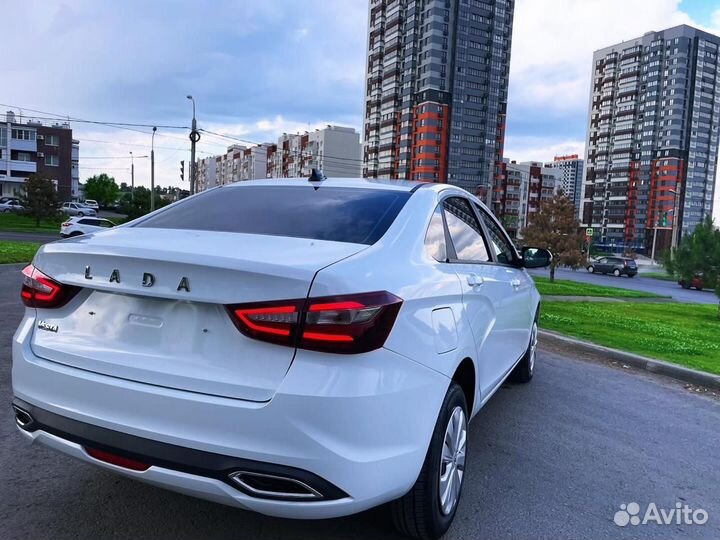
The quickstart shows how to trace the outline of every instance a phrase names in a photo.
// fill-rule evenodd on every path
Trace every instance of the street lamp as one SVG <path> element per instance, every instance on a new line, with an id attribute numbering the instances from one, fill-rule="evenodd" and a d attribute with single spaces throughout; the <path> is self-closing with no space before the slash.
<path id="1" fill-rule="evenodd" d="M 667 191 L 674 195 L 673 204 L 673 216 L 671 238 L 671 252 L 676 248 L 677 244 L 677 231 L 679 228 L 677 226 L 679 219 L 678 198 L 679 192 L 675 189 L 671 189 Z"/>
<path id="2" fill-rule="evenodd" d="M 191 127 L 191 131 L 189 136 L 191 143 L 190 175 L 190 193 L 191 195 L 195 193 L 196 183 L 195 170 L 196 172 L 195 163 L 195 150 L 196 144 L 200 139 L 200 134 L 197 130 L 196 113 L 196 108 L 194 99 L 192 95 L 186 95 L 187 99 L 191 100 L 193 108 L 193 114 Z"/>
<path id="3" fill-rule="evenodd" d="M 151 182 L 150 205 L 150 212 L 154 211 L 155 207 L 154 198 L 154 186 L 155 188 L 154 179 L 154 137 L 158 127 L 153 127 L 151 142 Z"/>
<path id="4" fill-rule="evenodd" d="M 131 151 L 129 152 L 131 159 L 131 202 L 134 203 L 134 159 L 133 152 Z"/>

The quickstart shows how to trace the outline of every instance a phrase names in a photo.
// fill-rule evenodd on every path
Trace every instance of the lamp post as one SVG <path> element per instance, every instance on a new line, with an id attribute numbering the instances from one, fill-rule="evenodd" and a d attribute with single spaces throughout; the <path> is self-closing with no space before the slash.
<path id="1" fill-rule="evenodd" d="M 678 198 L 679 192 L 675 189 L 671 189 L 667 191 L 674 195 L 673 204 L 673 216 L 671 238 L 671 254 L 677 246 L 677 230 L 679 229 L 678 224 L 679 219 Z"/>
<path id="2" fill-rule="evenodd" d="M 155 209 L 154 194 L 154 189 L 155 185 L 154 180 L 154 138 L 157 128 L 153 127 L 151 142 L 151 178 L 150 209 L 151 213 Z"/>
<path id="3" fill-rule="evenodd" d="M 133 152 L 131 151 L 129 152 L 131 159 L 131 202 L 134 203 L 134 159 Z"/>
<path id="4" fill-rule="evenodd" d="M 189 136 L 191 143 L 190 174 L 190 193 L 191 195 L 195 193 L 196 185 L 196 177 L 195 173 L 196 169 L 195 164 L 195 152 L 196 144 L 200 139 L 200 134 L 197 130 L 196 113 L 196 108 L 194 99 L 192 95 L 186 95 L 187 99 L 191 100 L 193 108 L 193 114 L 191 127 L 191 131 Z"/>

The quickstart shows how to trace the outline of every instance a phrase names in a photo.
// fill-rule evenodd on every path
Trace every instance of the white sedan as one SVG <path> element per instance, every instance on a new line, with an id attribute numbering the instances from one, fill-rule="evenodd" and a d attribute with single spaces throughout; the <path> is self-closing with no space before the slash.
<path id="1" fill-rule="evenodd" d="M 60 208 L 60 211 L 68 215 L 73 216 L 94 216 L 98 213 L 94 209 L 87 207 L 80 203 L 72 202 L 64 202 Z"/>
<path id="2" fill-rule="evenodd" d="M 20 212 L 24 210 L 24 208 L 20 200 L 12 198 L 8 198 L 7 200 L 0 202 L 0 213 Z"/>
<path id="3" fill-rule="evenodd" d="M 293 179 L 241 182 L 200 193 L 118 228 L 44 245 L 25 269 L 21 297 L 27 308 L 14 338 L 12 376 L 16 424 L 26 438 L 117 473 L 188 494 L 274 516 L 310 519 L 349 515 L 390 501 L 398 530 L 416 537 L 438 538 L 448 529 L 455 515 L 465 475 L 468 423 L 506 379 L 528 383 L 534 374 L 540 297 L 525 268 L 547 266 L 552 256 L 545 250 L 526 247 L 519 254 L 498 221 L 478 199 L 456 186 L 395 181 Z"/>
<path id="4" fill-rule="evenodd" d="M 91 217 L 71 217 L 60 225 L 60 235 L 65 238 L 98 232 L 117 226 L 111 221 L 103 218 Z"/>

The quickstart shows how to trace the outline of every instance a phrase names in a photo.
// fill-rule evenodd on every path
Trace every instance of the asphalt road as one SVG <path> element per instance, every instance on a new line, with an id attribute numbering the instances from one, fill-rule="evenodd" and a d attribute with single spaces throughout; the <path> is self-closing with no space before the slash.
<path id="1" fill-rule="evenodd" d="M 581 539 L 653 538 L 720 539 L 720 399 L 692 393 L 674 382 L 589 360 L 570 357 L 567 353 L 544 350 L 539 357 L 536 375 L 531 384 L 502 387 L 470 425 L 469 456 L 465 488 L 455 522 L 445 539 Z M 384 508 L 346 518 L 321 521 L 292 521 L 266 517 L 190 498 L 122 478 L 41 447 L 30 447 L 16 431 L 10 409 L 10 340 L 22 311 L 18 300 L 19 266 L 0 268 L 0 426 L 0 537 L 4 539 L 216 539 L 398 539 L 389 529 Z M 619 527 L 612 522 L 620 504 L 639 502 L 643 514 L 648 503 L 671 510 L 678 501 L 709 512 L 706 525 L 643 525 Z"/>
<path id="2" fill-rule="evenodd" d="M 60 234 L 42 233 L 29 233 L 5 231 L 0 231 L 0 241 L 30 242 L 46 243 L 61 239 Z"/>
<path id="3" fill-rule="evenodd" d="M 675 282 L 643 277 L 641 273 L 632 278 L 624 276 L 616 277 L 611 275 L 593 274 L 588 273 L 584 268 L 575 271 L 563 268 L 556 270 L 556 278 L 607 286 L 618 287 L 657 294 L 672 297 L 676 302 L 692 303 L 717 304 L 718 299 L 714 292 L 709 290 L 700 291 L 684 289 Z M 549 272 L 545 270 L 532 270 L 532 275 L 549 276 Z"/>

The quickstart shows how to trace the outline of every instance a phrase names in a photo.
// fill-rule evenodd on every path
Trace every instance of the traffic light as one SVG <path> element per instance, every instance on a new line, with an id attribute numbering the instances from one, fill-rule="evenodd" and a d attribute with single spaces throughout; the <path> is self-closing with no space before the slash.
<path id="1" fill-rule="evenodd" d="M 184 160 L 181 160 L 180 167 L 180 177 L 181 181 L 184 181 Z"/>

